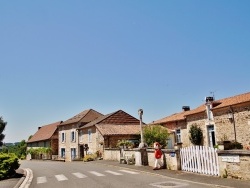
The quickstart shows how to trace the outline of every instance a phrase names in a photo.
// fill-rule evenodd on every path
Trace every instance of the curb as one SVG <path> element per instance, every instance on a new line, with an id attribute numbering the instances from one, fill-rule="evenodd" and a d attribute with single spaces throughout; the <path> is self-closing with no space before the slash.
<path id="1" fill-rule="evenodd" d="M 13 188 L 29 188 L 30 185 L 32 181 L 33 177 L 33 173 L 31 169 L 27 168 L 25 168 L 24 170 L 23 168 L 25 175 L 25 179 L 24 177 L 20 179 L 16 186 Z"/>

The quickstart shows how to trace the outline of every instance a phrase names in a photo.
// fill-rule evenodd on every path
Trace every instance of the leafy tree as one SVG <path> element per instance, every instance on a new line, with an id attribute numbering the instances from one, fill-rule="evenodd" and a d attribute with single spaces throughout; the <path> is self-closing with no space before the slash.
<path id="1" fill-rule="evenodd" d="M 189 133 L 189 135 L 190 133 L 189 138 L 192 144 L 197 145 L 201 145 L 202 143 L 203 138 L 203 134 L 201 128 L 196 125 L 198 124 L 193 124 L 190 128 Z"/>
<path id="2" fill-rule="evenodd" d="M 5 121 L 1 118 L 3 117 L 0 117 L 0 146 L 4 145 L 3 144 L 3 140 L 5 137 L 4 133 L 3 135 L 2 133 L 4 130 L 7 124 L 7 122 L 3 122 Z"/>
<path id="3" fill-rule="evenodd" d="M 148 146 L 153 146 L 154 142 L 159 142 L 160 144 L 163 148 L 165 147 L 167 143 L 166 140 L 168 139 L 169 135 L 167 128 L 164 127 L 160 125 L 148 125 L 143 128 L 143 133 L 145 141 L 146 142 Z"/>

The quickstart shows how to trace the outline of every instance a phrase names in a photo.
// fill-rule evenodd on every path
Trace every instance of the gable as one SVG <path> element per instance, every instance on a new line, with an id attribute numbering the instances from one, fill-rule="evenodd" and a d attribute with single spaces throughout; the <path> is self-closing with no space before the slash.
<path id="1" fill-rule="evenodd" d="M 140 121 L 134 117 L 121 110 L 120 110 L 104 119 L 100 122 L 98 123 L 105 124 L 122 125 L 133 125 L 140 124 Z"/>
<path id="2" fill-rule="evenodd" d="M 46 140 L 51 139 L 52 135 L 53 136 L 57 129 L 57 126 L 61 124 L 62 122 L 63 121 L 58 121 L 60 122 L 57 122 L 47 125 L 40 127 L 39 128 L 37 132 L 26 142 L 29 143 L 35 142 L 39 141 L 43 141 Z"/>
<path id="3" fill-rule="evenodd" d="M 61 125 L 67 125 L 80 122 L 82 123 L 82 125 L 86 124 L 92 121 L 101 116 L 102 116 L 104 115 L 92 109 L 90 109 L 88 110 L 82 111 L 82 112 L 63 122 Z"/>

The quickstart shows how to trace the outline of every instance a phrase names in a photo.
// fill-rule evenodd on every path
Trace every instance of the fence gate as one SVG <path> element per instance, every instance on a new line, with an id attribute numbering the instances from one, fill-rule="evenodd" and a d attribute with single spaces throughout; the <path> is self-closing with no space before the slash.
<path id="1" fill-rule="evenodd" d="M 203 146 L 190 146 L 192 147 L 181 148 L 180 152 L 181 160 L 181 166 L 182 170 L 197 173 L 219 176 L 219 169 L 218 160 L 217 149 L 211 147 Z"/>

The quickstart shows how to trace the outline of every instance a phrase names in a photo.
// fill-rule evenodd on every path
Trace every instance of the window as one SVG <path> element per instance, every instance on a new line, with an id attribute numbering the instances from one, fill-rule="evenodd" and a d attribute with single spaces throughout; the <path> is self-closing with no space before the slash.
<path id="1" fill-rule="evenodd" d="M 65 158 L 65 148 L 61 148 L 61 158 Z"/>
<path id="2" fill-rule="evenodd" d="M 178 129 L 176 131 L 176 141 L 177 143 L 181 143 L 181 131 L 182 130 Z"/>
<path id="3" fill-rule="evenodd" d="M 88 142 L 91 142 L 92 137 L 91 139 L 92 136 L 92 132 L 91 129 L 88 129 Z"/>
<path id="4" fill-rule="evenodd" d="M 75 131 L 72 131 L 71 134 L 71 142 L 75 142 Z"/>
<path id="5" fill-rule="evenodd" d="M 65 132 L 62 132 L 61 137 L 61 142 L 63 142 L 63 144 L 66 140 L 66 136 Z"/>
<path id="6" fill-rule="evenodd" d="M 76 148 L 71 148 L 71 158 L 72 160 L 76 158 Z"/>

